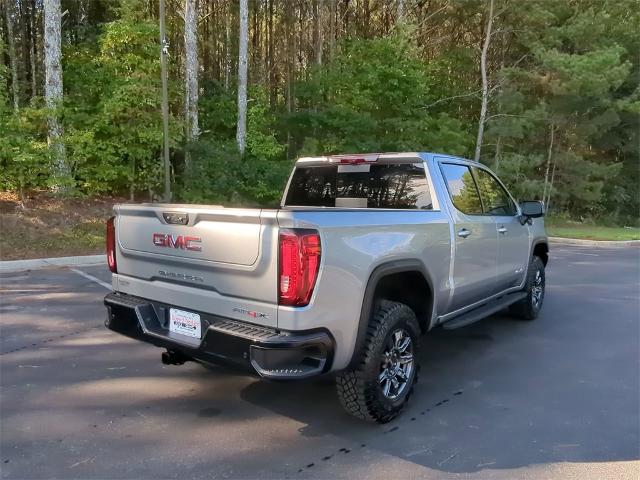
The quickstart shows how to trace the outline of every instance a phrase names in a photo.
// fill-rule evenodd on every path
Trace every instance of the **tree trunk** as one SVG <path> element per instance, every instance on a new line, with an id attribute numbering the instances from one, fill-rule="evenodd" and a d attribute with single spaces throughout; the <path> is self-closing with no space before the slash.
<path id="1" fill-rule="evenodd" d="M 18 58 L 22 59 L 23 80 L 25 85 L 20 93 L 24 95 L 27 99 L 26 93 L 27 89 L 26 86 L 29 82 L 29 93 L 30 91 L 30 79 L 32 78 L 31 67 L 32 63 L 30 57 L 31 52 L 30 47 L 31 29 L 29 21 L 30 15 L 30 9 L 25 0 L 21 0 L 19 3 L 18 13 L 19 17 L 17 37 L 19 40 L 18 44 L 21 50 L 18 54 Z"/>
<path id="2" fill-rule="evenodd" d="M 336 40 L 336 0 L 330 0 L 330 7 L 329 5 L 330 12 L 329 35 L 329 60 L 333 59 L 334 54 L 335 50 Z"/>
<path id="3" fill-rule="evenodd" d="M 86 27 L 88 23 L 88 18 L 89 0 L 77 0 L 78 2 L 77 23 L 77 27 L 81 27 L 76 29 L 76 35 L 78 35 L 77 42 L 83 42 L 86 38 Z"/>
<path id="4" fill-rule="evenodd" d="M 19 109 L 19 86 L 17 62 L 13 32 L 13 18 L 15 3 L 14 1 L 7 1 L 5 4 L 6 30 L 8 52 L 11 71 L 11 81 L 13 106 L 16 111 Z"/>
<path id="5" fill-rule="evenodd" d="M 482 92 L 482 98 L 476 145 L 474 159 L 475 161 L 479 161 L 480 157 L 485 125 L 487 111 L 489 91 L 487 73 L 487 56 L 491 38 L 491 33 L 493 17 L 494 0 L 490 0 L 489 9 L 489 13 L 483 46 L 481 53 L 481 60 Z"/>
<path id="6" fill-rule="evenodd" d="M 254 73 L 254 82 L 259 78 L 260 72 L 260 30 L 259 13 L 261 6 L 261 1 L 253 1 L 249 7 L 253 8 L 252 17 L 253 28 L 249 21 L 248 32 L 251 36 L 251 61 L 248 61 L 248 66 L 251 66 L 252 70 Z"/>
<path id="7" fill-rule="evenodd" d="M 217 57 L 215 47 L 215 41 L 212 41 L 210 34 L 211 29 L 210 24 L 215 21 L 215 12 L 210 11 L 210 5 L 205 1 L 202 6 L 198 9 L 203 16 L 203 24 L 201 30 L 201 36 L 202 40 L 200 43 L 198 55 L 202 60 L 201 71 L 205 79 L 210 79 L 213 77 L 212 70 L 212 65 L 216 63 Z"/>
<path id="8" fill-rule="evenodd" d="M 361 33 L 363 38 L 367 39 L 371 38 L 371 11 L 370 4 L 369 0 L 362 0 L 362 26 Z"/>
<path id="9" fill-rule="evenodd" d="M 198 54 L 197 31 L 198 14 L 197 13 L 197 0 L 185 0 L 184 9 L 184 14 L 185 28 L 184 32 L 185 52 L 185 95 L 186 135 L 187 141 L 195 140 L 199 137 L 198 114 L 198 75 L 199 69 Z"/>
<path id="10" fill-rule="evenodd" d="M 164 196 L 163 200 L 167 203 L 171 201 L 171 172 L 169 138 L 169 113 L 168 90 L 168 70 L 169 42 L 166 35 L 165 10 L 165 0 L 160 0 L 158 4 L 159 10 L 159 23 L 160 59 L 162 91 L 162 108 L 163 148 L 164 184 Z M 132 178 L 135 178 L 135 171 L 132 169 Z"/>
<path id="11" fill-rule="evenodd" d="M 500 166 L 502 151 L 502 136 L 499 132 L 496 143 L 495 156 L 495 162 L 494 162 L 496 174 L 499 174 L 499 170 Z M 505 67 L 506 41 L 506 35 L 501 35 L 500 50 L 501 55 L 500 66 L 500 71 L 503 71 Z M 498 97 L 498 102 L 497 109 L 498 113 L 502 113 L 502 95 L 501 88 L 498 88 L 496 94 Z"/>
<path id="12" fill-rule="evenodd" d="M 496 146 L 494 165 L 494 169 L 496 174 L 499 174 L 501 155 L 502 150 L 502 146 L 501 135 L 498 135 Z"/>
<path id="13" fill-rule="evenodd" d="M 288 8 L 285 12 L 285 30 L 286 52 L 286 89 L 285 102 L 287 113 L 292 113 L 292 95 L 293 73 L 293 64 L 295 60 L 294 32 L 295 26 L 295 6 L 292 13 Z"/>
<path id="14" fill-rule="evenodd" d="M 314 22 L 314 37 L 315 43 L 314 47 L 315 59 L 315 63 L 318 65 L 322 65 L 323 34 L 322 27 L 323 29 L 322 18 L 322 11 L 323 1 L 319 4 L 318 0 L 314 0 L 313 4 Z"/>
<path id="15" fill-rule="evenodd" d="M 286 63 L 286 109 L 289 119 L 294 109 L 294 88 L 296 61 L 296 37 L 295 32 L 296 12 L 297 6 L 293 3 L 292 8 L 288 9 L 284 12 L 285 18 Z M 293 139 L 290 131 L 289 122 L 287 122 L 287 158 L 291 160 L 293 151 Z"/>
<path id="16" fill-rule="evenodd" d="M 238 93 L 237 97 L 238 103 L 238 113 L 236 138 L 239 152 L 244 155 L 246 144 L 246 128 L 247 106 L 247 77 L 248 33 L 248 0 L 240 0 L 240 13 L 239 44 L 238 77 Z"/>
<path id="17" fill-rule="evenodd" d="M 274 49 L 274 40 L 273 35 L 274 31 L 273 27 L 274 7 L 274 0 L 268 0 L 268 42 L 267 46 L 268 50 L 268 59 L 267 63 L 268 71 L 268 78 L 269 100 L 271 108 L 275 107 L 277 99 L 277 90 L 276 69 L 274 60 L 275 56 Z"/>
<path id="18" fill-rule="evenodd" d="M 224 84 L 225 90 L 228 90 L 230 85 L 231 67 L 231 36 L 230 32 L 231 14 L 231 6 L 229 2 L 227 6 L 225 17 L 225 56 L 224 79 Z"/>
<path id="19" fill-rule="evenodd" d="M 552 155 L 554 143 L 555 130 L 555 126 L 552 121 L 550 128 L 550 140 L 549 144 L 547 160 L 546 164 L 544 185 L 543 190 L 543 204 L 547 202 L 547 198 L 549 179 L 550 168 L 552 160 Z"/>
<path id="20" fill-rule="evenodd" d="M 349 4 L 349 0 L 343 0 L 343 13 L 341 13 L 342 24 L 341 27 L 345 37 L 348 38 L 352 35 L 349 34 L 350 31 L 349 29 L 350 13 Z"/>
<path id="21" fill-rule="evenodd" d="M 558 160 L 554 159 L 553 164 L 550 182 L 549 185 L 549 190 L 547 196 L 547 201 L 545 204 L 545 213 L 548 214 L 550 210 L 550 202 L 555 176 L 556 167 L 557 161 Z"/>
<path id="22" fill-rule="evenodd" d="M 404 20 L 404 0 L 397 0 L 396 22 L 396 24 L 401 24 Z"/>
<path id="23" fill-rule="evenodd" d="M 60 0 L 44 0 L 44 27 L 45 99 L 48 110 L 48 143 L 54 157 L 54 175 L 60 179 L 68 178 L 70 173 L 66 161 L 66 153 L 64 144 L 62 140 L 63 130 L 57 115 L 57 109 L 61 106 L 63 97 L 63 82 L 61 64 L 61 21 Z M 65 191 L 64 186 L 60 185 L 54 188 L 59 191 Z"/>
<path id="24" fill-rule="evenodd" d="M 36 21 L 37 9 L 35 0 L 31 0 L 29 20 L 29 24 L 30 34 L 29 39 L 31 72 L 31 94 L 32 98 L 37 96 L 37 77 L 38 79 L 37 70 L 36 49 L 38 35 L 36 25 L 37 25 Z"/>

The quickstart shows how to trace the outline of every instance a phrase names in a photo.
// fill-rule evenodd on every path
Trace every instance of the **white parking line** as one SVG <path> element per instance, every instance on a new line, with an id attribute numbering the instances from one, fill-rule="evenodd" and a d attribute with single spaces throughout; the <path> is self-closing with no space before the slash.
<path id="1" fill-rule="evenodd" d="M 583 252 L 563 250 L 554 250 L 554 252 L 557 252 L 563 254 L 583 255 L 588 256 L 595 256 L 597 257 L 601 255 L 599 254 L 589 253 Z"/>
<path id="2" fill-rule="evenodd" d="M 113 290 L 112 285 L 109 284 L 95 277 L 80 270 L 74 268 L 70 268 L 70 270 L 102 286 L 108 290 Z"/>

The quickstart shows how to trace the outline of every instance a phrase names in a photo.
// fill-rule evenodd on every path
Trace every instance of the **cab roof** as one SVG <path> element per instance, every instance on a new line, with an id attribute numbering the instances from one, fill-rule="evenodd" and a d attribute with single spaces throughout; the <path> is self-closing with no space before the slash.
<path id="1" fill-rule="evenodd" d="M 363 153 L 341 154 L 321 156 L 313 156 L 301 157 L 296 161 L 296 165 L 320 165 L 330 163 L 353 164 L 376 163 L 374 162 L 382 161 L 386 163 L 421 162 L 427 161 L 429 158 L 436 157 L 449 160 L 459 161 L 471 164 L 477 164 L 477 162 L 454 156 L 445 154 L 428 152 L 397 152 L 375 153 Z"/>

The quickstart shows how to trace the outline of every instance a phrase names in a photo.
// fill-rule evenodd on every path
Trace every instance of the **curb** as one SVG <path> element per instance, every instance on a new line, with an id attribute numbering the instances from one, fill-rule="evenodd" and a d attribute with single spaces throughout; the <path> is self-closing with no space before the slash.
<path id="1" fill-rule="evenodd" d="M 0 273 L 15 272 L 49 267 L 72 266 L 84 266 L 106 264 L 106 255 L 101 255 L 76 256 L 66 257 L 60 257 L 37 259 L 6 261 L 0 261 Z"/>
<path id="2" fill-rule="evenodd" d="M 569 245 L 595 246 L 606 247 L 623 247 L 640 246 L 640 240 L 617 241 L 603 240 L 574 239 L 571 238 L 557 237 L 549 237 L 549 240 L 555 243 L 561 243 Z"/>

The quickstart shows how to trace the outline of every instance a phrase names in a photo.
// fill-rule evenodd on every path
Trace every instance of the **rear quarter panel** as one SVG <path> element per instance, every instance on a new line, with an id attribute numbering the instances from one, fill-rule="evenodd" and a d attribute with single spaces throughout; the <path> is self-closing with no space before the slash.
<path id="1" fill-rule="evenodd" d="M 448 285 L 450 258 L 450 236 L 449 223 L 445 213 L 439 211 L 352 209 L 331 209 L 313 210 L 284 209 L 278 212 L 278 222 L 281 228 L 311 228 L 320 231 L 322 246 L 321 268 L 311 302 L 307 307 L 299 308 L 279 306 L 278 311 L 278 328 L 290 330 L 303 330 L 322 326 L 328 328 L 336 340 L 337 348 L 333 366 L 333 370 L 345 368 L 351 359 L 355 345 L 361 308 L 368 280 L 374 269 L 387 262 L 404 259 L 420 260 L 431 278 L 435 297 L 434 306 L 441 298 L 448 299 Z"/>

